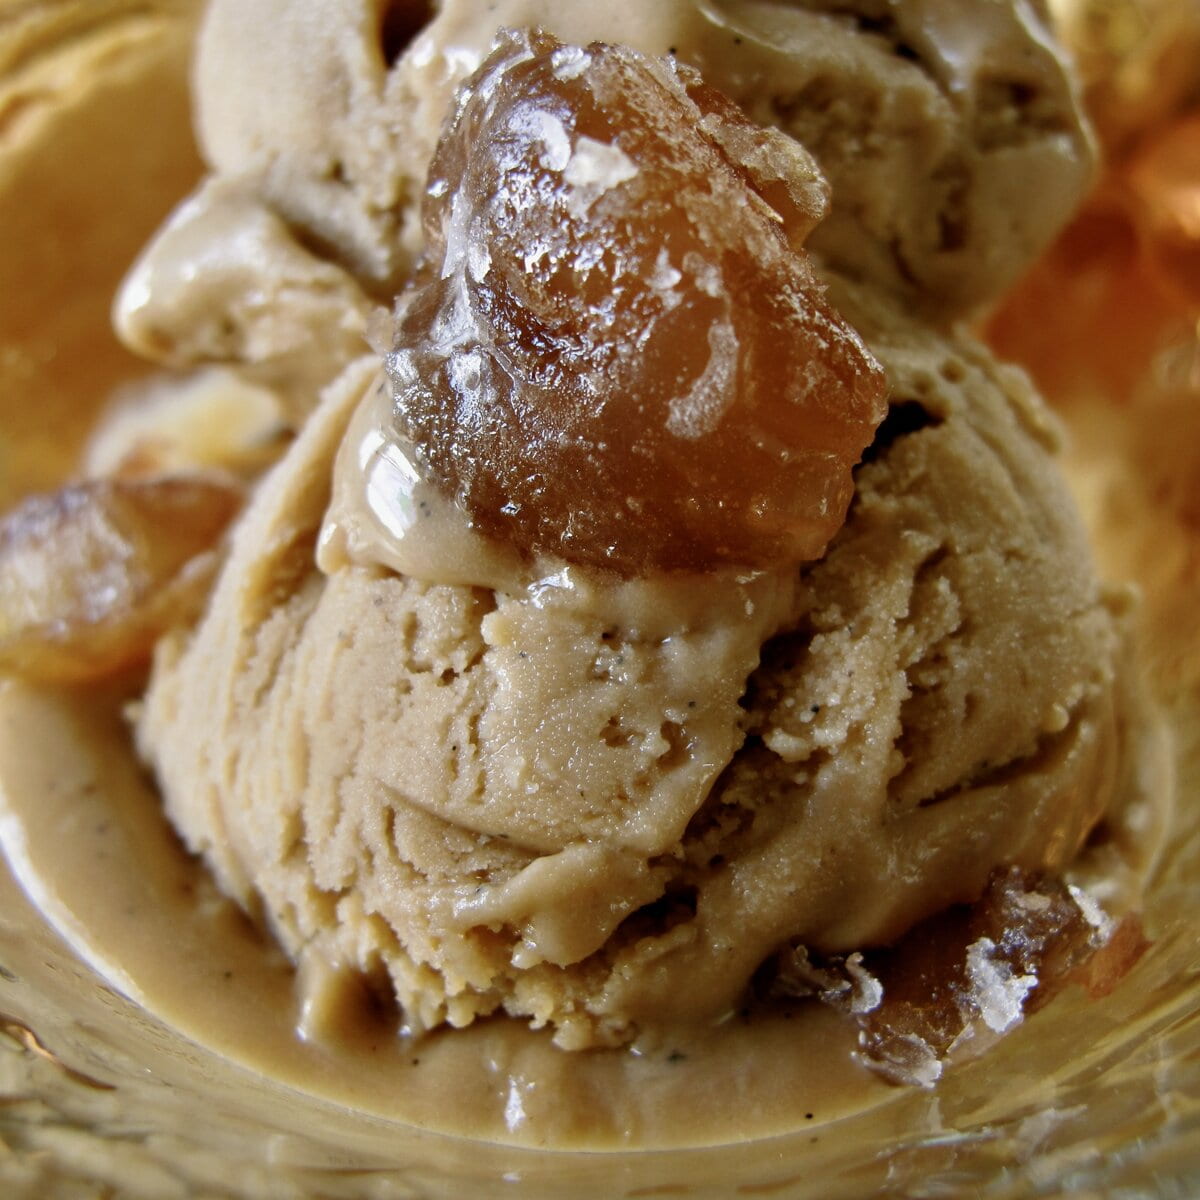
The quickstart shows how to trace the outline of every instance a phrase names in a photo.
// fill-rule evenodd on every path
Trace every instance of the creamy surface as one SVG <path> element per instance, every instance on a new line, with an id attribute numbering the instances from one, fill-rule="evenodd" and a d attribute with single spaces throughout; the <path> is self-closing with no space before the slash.
<path id="1" fill-rule="evenodd" d="M 627 579 L 592 572 L 550 557 L 527 561 L 510 546 L 476 531 L 458 505 L 423 478 L 415 451 L 395 432 L 391 390 L 376 361 L 368 359 L 345 381 L 353 409 L 334 460 L 330 499 L 318 538 L 315 563 L 329 577 L 349 567 L 385 567 L 398 574 L 424 583 L 486 588 L 509 595 L 564 598 L 578 613 L 605 620 L 641 639 L 665 639 L 701 625 L 724 626 L 759 644 L 777 628 L 794 601 L 795 572 L 787 566 L 770 571 L 732 570 L 696 575 L 686 573 Z M 719 664 L 710 663 L 710 673 L 720 674 Z"/>
<path id="2" fill-rule="evenodd" d="M 941 318 L 974 308 L 1009 284 L 1073 209 L 1090 177 L 1091 149 L 1051 38 L 1034 5 L 931 0 L 884 6 L 866 1 L 786 5 L 753 0 L 621 0 L 601 7 L 545 0 L 497 0 L 482 17 L 474 0 L 449 0 L 407 47 L 382 38 L 374 6 L 355 0 L 273 0 L 252 4 L 223 0 L 213 5 L 199 44 L 197 129 L 211 166 L 228 177 L 246 179 L 293 225 L 336 247 L 338 260 L 389 298 L 420 246 L 415 204 L 452 90 L 485 58 L 498 27 L 542 26 L 570 44 L 614 40 L 654 55 L 674 53 L 745 108 L 754 121 L 786 129 L 814 154 L 833 187 L 834 212 L 812 243 L 839 268 L 887 287 Z M 263 71 L 278 81 L 269 106 L 258 102 Z"/>
<path id="3" fill-rule="evenodd" d="M 320 387 L 362 349 L 365 326 L 374 305 L 356 280 L 342 268 L 304 245 L 276 212 L 266 205 L 244 181 L 209 178 L 192 197 L 178 207 L 155 237 L 152 252 L 141 255 L 130 269 L 113 304 L 117 333 L 136 354 L 174 368 L 222 362 L 236 362 L 258 383 L 271 385 L 284 399 L 292 421 L 298 421 L 312 406 Z"/>

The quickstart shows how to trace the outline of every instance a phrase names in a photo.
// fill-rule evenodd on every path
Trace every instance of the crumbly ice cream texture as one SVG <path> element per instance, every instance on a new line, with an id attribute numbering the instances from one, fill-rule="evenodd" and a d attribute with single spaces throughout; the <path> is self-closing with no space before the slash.
<path id="1" fill-rule="evenodd" d="M 1000 368 L 976 344 L 932 332 L 851 288 L 834 292 L 893 379 L 895 420 L 861 469 L 849 521 L 821 562 L 743 583 L 710 585 L 704 606 L 662 614 L 672 636 L 644 635 L 569 588 L 518 594 L 420 583 L 381 569 L 349 565 L 325 577 L 312 563 L 330 492 L 330 463 L 352 407 L 374 383 L 374 363 L 352 367 L 259 494 L 237 533 L 229 563 L 204 624 L 162 644 L 138 732 L 162 783 L 171 818 L 232 894 L 263 913 L 289 951 L 388 978 L 413 1030 L 502 1010 L 554 1027 L 565 1046 L 615 1043 L 672 1022 L 716 1020 L 737 1006 L 759 964 L 789 941 L 834 953 L 887 942 L 927 914 L 977 897 L 997 864 L 1059 870 L 1113 801 L 1122 741 L 1117 619 L 1094 580 L 1083 535 L 1051 459 L 1053 434 L 1021 374 Z"/>
<path id="2" fill-rule="evenodd" d="M 244 516 L 205 620 L 163 640 L 137 726 L 140 750 L 159 778 L 169 816 L 229 892 L 262 917 L 308 973 L 359 971 L 397 1000 L 412 1032 L 501 1011 L 547 1026 L 565 1047 L 620 1044 L 678 1023 L 719 1021 L 739 1006 L 761 964 L 790 943 L 838 954 L 889 942 L 928 914 L 978 897 L 996 866 L 1060 870 L 1115 801 L 1123 732 L 1119 618 L 1094 579 L 1083 535 L 1053 462 L 1054 433 L 1023 378 L 944 326 L 1000 290 L 1054 232 L 1087 180 L 1088 150 L 1061 68 L 1030 5 L 922 1 L 902 6 L 667 3 L 609 11 L 508 0 L 488 14 L 492 24 L 544 24 L 569 41 L 611 37 L 692 61 L 759 119 L 784 125 L 814 151 L 832 185 L 832 215 L 814 234 L 836 305 L 868 343 L 892 381 L 891 414 L 862 467 L 847 523 L 820 562 L 756 575 L 598 587 L 570 572 L 531 588 L 425 582 L 371 563 L 315 563 L 338 450 L 354 411 L 380 383 L 377 358 L 353 359 L 375 303 L 388 300 L 412 267 L 419 186 L 451 90 L 485 56 L 493 26 L 455 0 L 393 62 L 389 9 L 354 1 L 245 4 L 217 0 L 205 26 L 197 74 L 199 129 L 213 175 L 142 256 L 118 303 L 118 325 L 131 344 L 176 366 L 226 362 L 249 383 L 278 391 L 297 424 L 342 370 Z M 262 55 L 279 87 L 261 104 Z"/>

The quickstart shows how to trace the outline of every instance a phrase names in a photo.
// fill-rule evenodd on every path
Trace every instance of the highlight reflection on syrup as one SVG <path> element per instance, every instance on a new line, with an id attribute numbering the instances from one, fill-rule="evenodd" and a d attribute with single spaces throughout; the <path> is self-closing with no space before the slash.
<path id="1" fill-rule="evenodd" d="M 396 438 L 387 436 L 382 429 L 375 428 L 368 431 L 358 447 L 358 459 L 364 482 L 366 502 L 370 510 L 391 537 L 401 541 L 418 521 L 420 504 L 416 492 L 422 478 L 413 457 Z"/>

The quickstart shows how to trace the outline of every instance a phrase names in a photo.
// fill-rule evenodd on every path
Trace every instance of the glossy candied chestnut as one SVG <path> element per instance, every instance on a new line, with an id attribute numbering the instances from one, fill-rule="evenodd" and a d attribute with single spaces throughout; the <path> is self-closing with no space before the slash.
<path id="1" fill-rule="evenodd" d="M 509 32 L 461 91 L 431 167 L 424 217 L 429 252 L 412 285 L 398 302 L 395 338 L 388 362 L 397 432 L 415 446 L 425 474 L 462 504 L 474 526 L 533 555 L 545 553 L 627 575 L 808 560 L 817 557 L 841 524 L 852 493 L 852 469 L 885 411 L 886 381 L 861 339 L 830 306 L 801 245 L 827 207 L 826 187 L 810 155 L 787 136 L 755 126 L 688 67 L 605 44 L 566 46 L 539 32 Z"/>
<path id="2" fill-rule="evenodd" d="M 211 551 L 242 504 L 242 489 L 224 478 L 195 475 L 140 479 L 104 478 L 67 486 L 56 492 L 29 497 L 0 522 L 0 670 L 11 670 L 42 682 L 79 682 L 111 673 L 147 657 L 157 636 L 171 625 L 193 617 L 216 564 Z"/>

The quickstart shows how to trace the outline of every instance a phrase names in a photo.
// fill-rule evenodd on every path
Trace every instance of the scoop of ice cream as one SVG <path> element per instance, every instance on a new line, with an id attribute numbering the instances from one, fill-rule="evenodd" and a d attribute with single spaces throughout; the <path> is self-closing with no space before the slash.
<path id="1" fill-rule="evenodd" d="M 482 15 L 470 0 L 448 0 L 436 8 L 406 0 L 383 4 L 357 0 L 214 0 L 202 30 L 196 74 L 197 129 L 213 175 L 141 256 L 117 304 L 117 329 L 136 351 L 174 366 L 213 361 L 253 365 L 260 380 L 283 384 L 301 412 L 312 407 L 318 388 L 357 353 L 370 297 L 388 302 L 409 275 L 421 247 L 419 203 L 429 162 L 455 87 L 483 62 L 498 26 L 542 27 L 571 43 L 610 40 L 691 63 L 759 123 L 790 132 L 813 153 L 833 188 L 833 208 L 812 246 L 840 270 L 875 281 L 939 318 L 958 316 L 995 296 L 1022 272 L 1068 218 L 1089 180 L 1090 150 L 1062 63 L 1034 6 L 1014 1 L 930 0 L 889 7 L 867 2 L 784 5 L 753 0 L 618 0 L 616 8 L 545 0 L 498 0 Z M 263 78 L 270 78 L 270 103 L 263 102 Z"/>
<path id="2" fill-rule="evenodd" d="M 1089 181 L 1091 153 L 1062 63 L 1036 5 L 1009 1 L 927 0 L 901 5 L 823 0 L 794 6 L 753 0 L 623 0 L 601 7 L 548 0 L 498 0 L 483 15 L 471 0 L 446 0 L 422 29 L 429 5 L 316 0 L 216 1 L 208 14 L 197 71 L 199 132 L 209 161 L 222 176 L 251 179 L 265 201 L 369 285 L 393 287 L 405 276 L 418 245 L 415 206 L 444 114 L 456 86 L 485 58 L 497 27 L 541 27 L 572 44 L 615 40 L 652 55 L 671 54 L 693 65 L 761 124 L 782 127 L 813 152 L 833 187 L 833 210 L 816 243 L 836 266 L 870 277 L 944 315 L 958 314 L 994 296 L 1020 273 L 1067 219 Z M 272 103 L 261 104 L 262 78 L 272 79 Z"/>
<path id="3" fill-rule="evenodd" d="M 937 320 L 962 315 L 995 298 L 1030 265 L 1074 211 L 1092 181 L 1093 152 L 1068 73 L 1039 3 L 926 0 L 882 5 L 869 0 L 788 4 L 716 0 L 702 7 L 715 14 L 723 36 L 709 53 L 730 63 L 730 71 L 711 74 L 707 55 L 699 64 L 708 78 L 736 99 L 754 120 L 786 129 L 814 154 L 831 184 L 835 202 L 813 245 L 837 268 L 886 287 Z M 729 40 L 753 57 L 750 71 L 733 63 L 726 50 Z"/>
<path id="4" fill-rule="evenodd" d="M 759 966 L 791 943 L 833 954 L 889 941 L 926 915 L 979 896 L 996 866 L 1061 869 L 1112 803 L 1122 746 L 1119 623 L 1094 580 L 1083 536 L 1052 461 L 1053 434 L 1021 375 L 1000 369 L 978 346 L 932 332 L 861 291 L 839 286 L 832 294 L 889 372 L 893 407 L 860 471 L 848 521 L 820 563 L 757 575 L 610 584 L 569 572 L 495 588 L 429 584 L 375 566 L 346 563 L 324 575 L 312 562 L 330 494 L 331 465 L 351 411 L 379 380 L 376 362 L 352 367 L 254 499 L 203 624 L 163 641 L 137 730 L 142 752 L 158 774 L 170 817 L 231 893 L 262 915 L 297 960 L 360 972 L 396 995 L 410 1030 L 467 1022 L 498 1009 L 553 1028 L 563 1046 L 619 1043 L 672 1022 L 719 1020 L 742 1002 Z"/>
<path id="5" fill-rule="evenodd" d="M 296 237 L 284 221 L 245 185 L 211 176 L 170 218 L 128 273 L 113 309 L 117 332 L 132 350 L 172 368 L 235 362 L 259 380 L 276 387 L 297 421 L 310 410 L 318 390 L 364 349 L 364 331 L 373 303 L 350 274 Z"/>

